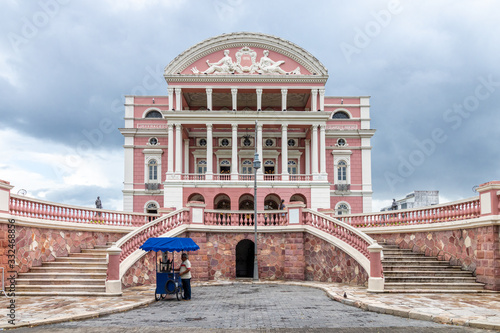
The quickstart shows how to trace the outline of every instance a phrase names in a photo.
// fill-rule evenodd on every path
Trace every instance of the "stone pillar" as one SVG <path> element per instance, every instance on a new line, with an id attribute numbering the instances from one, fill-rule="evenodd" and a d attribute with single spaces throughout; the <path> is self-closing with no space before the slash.
<path id="1" fill-rule="evenodd" d="M 481 213 L 480 211 L 481 216 L 495 215 L 499 215 L 500 209 L 500 202 L 499 198 L 500 190 L 500 181 L 492 181 L 480 185 L 477 190 L 480 194 L 480 201 Z"/>
<path id="2" fill-rule="evenodd" d="M 174 163 L 173 165 L 174 159 L 174 141 L 173 126 L 175 126 L 171 123 L 168 123 L 168 158 L 167 175 L 172 175 L 174 171 Z"/>
<path id="3" fill-rule="evenodd" d="M 206 158 L 207 164 L 206 180 L 212 180 L 213 178 L 213 142 L 212 129 L 213 125 L 211 124 L 207 124 L 207 154 Z"/>
<path id="4" fill-rule="evenodd" d="M 262 135 L 263 125 L 259 122 L 257 125 L 257 136 L 256 140 L 257 148 L 257 152 L 259 155 L 259 159 L 261 160 L 262 164 L 261 163 L 261 168 L 257 170 L 257 179 L 262 181 L 263 177 L 263 171 L 264 167 L 263 156 L 263 144 Z"/>
<path id="5" fill-rule="evenodd" d="M 215 110 L 212 107 L 212 88 L 206 88 L 207 94 L 207 109 L 211 111 Z"/>
<path id="6" fill-rule="evenodd" d="M 282 110 L 286 110 L 287 108 L 287 91 L 289 90 L 285 89 L 281 89 L 282 99 Z"/>
<path id="7" fill-rule="evenodd" d="M 176 111 L 181 111 L 182 109 L 182 101 L 181 88 L 175 88 L 176 100 Z"/>
<path id="8" fill-rule="evenodd" d="M 263 90 L 262 88 L 258 88 L 256 89 L 257 99 L 257 110 L 262 110 L 262 96 Z"/>
<path id="9" fill-rule="evenodd" d="M 181 124 L 176 123 L 178 124 L 175 124 L 176 130 L 176 135 L 175 162 L 175 174 L 181 174 L 182 172 L 182 130 L 181 132 L 182 127 Z"/>
<path id="10" fill-rule="evenodd" d="M 190 215 L 190 219 L 189 223 L 196 224 L 204 224 L 204 212 L 206 205 L 205 203 L 197 201 L 191 201 L 186 204 L 187 209 L 188 207 L 189 209 Z"/>
<path id="11" fill-rule="evenodd" d="M 10 207 L 10 191 L 14 186 L 10 185 L 9 181 L 0 180 L 0 212 L 9 213 Z"/>
<path id="12" fill-rule="evenodd" d="M 311 145 L 310 139 L 306 139 L 305 142 L 305 174 L 307 175 L 311 174 L 311 164 L 310 143 Z"/>
<path id="13" fill-rule="evenodd" d="M 285 233 L 285 251 L 284 274 L 284 280 L 294 280 L 305 281 L 305 268 L 304 243 L 304 238 L 302 232 L 295 232 L 291 233 Z"/>
<path id="14" fill-rule="evenodd" d="M 238 180 L 239 167 L 238 163 L 238 159 L 237 150 L 238 149 L 237 132 L 238 124 L 232 124 L 232 149 L 231 170 L 231 180 Z"/>
<path id="15" fill-rule="evenodd" d="M 312 172 L 313 176 L 317 176 L 318 174 L 318 125 L 312 125 L 312 131 L 311 135 L 312 147 L 311 146 L 312 154 L 311 160 Z"/>
<path id="16" fill-rule="evenodd" d="M 231 89 L 232 99 L 232 110 L 237 110 L 237 93 L 238 89 L 237 88 L 233 88 Z"/>
<path id="17" fill-rule="evenodd" d="M 289 179 L 288 166 L 288 147 L 287 128 L 288 124 L 282 124 L 282 142 L 281 146 L 282 152 L 282 173 L 281 171 L 283 181 L 288 181 Z"/>
<path id="18" fill-rule="evenodd" d="M 189 259 L 192 264 L 193 278 L 196 281 L 208 281 L 210 277 L 210 258 L 208 257 L 207 236 L 207 232 L 190 232 L 186 233 L 186 237 L 190 237 L 200 248 L 200 249 L 194 252 L 189 253 Z"/>
<path id="19" fill-rule="evenodd" d="M 302 211 L 306 206 L 304 203 L 296 201 L 292 202 L 290 202 L 286 207 L 288 211 L 288 223 L 289 225 L 298 224 L 303 224 L 303 218 Z"/>
<path id="20" fill-rule="evenodd" d="M 322 124 L 321 126 L 320 124 L 320 146 L 319 150 L 320 156 L 320 173 L 322 177 L 322 179 L 326 180 L 327 173 L 326 172 L 326 138 L 325 133 L 326 129 L 326 125 Z"/>
<path id="21" fill-rule="evenodd" d="M 316 111 L 318 110 L 317 105 L 317 99 L 318 89 L 312 89 L 311 92 L 311 111 Z"/>
<path id="22" fill-rule="evenodd" d="M 189 174 L 189 139 L 184 139 L 184 172 L 185 174 Z"/>
<path id="23" fill-rule="evenodd" d="M 319 110 L 324 111 L 325 109 L 324 110 L 325 94 L 325 89 L 319 89 L 319 94 L 320 98 L 319 99 L 320 103 Z"/>
<path id="24" fill-rule="evenodd" d="M 117 293 L 121 294 L 122 290 L 122 284 L 121 284 L 119 268 L 120 264 L 120 255 L 122 250 L 113 243 L 111 247 L 106 250 L 108 256 L 107 279 L 106 284 L 105 282 L 106 288 L 106 293 Z"/>
<path id="25" fill-rule="evenodd" d="M 384 280 L 382 270 L 381 256 L 382 246 L 375 242 L 375 243 L 369 246 L 368 250 L 370 253 L 370 270 L 369 274 L 368 287 L 367 292 L 383 292 L 384 288 Z"/>
<path id="26" fill-rule="evenodd" d="M 169 86 L 168 91 L 168 104 L 169 110 L 174 110 L 174 88 L 170 88 Z"/>

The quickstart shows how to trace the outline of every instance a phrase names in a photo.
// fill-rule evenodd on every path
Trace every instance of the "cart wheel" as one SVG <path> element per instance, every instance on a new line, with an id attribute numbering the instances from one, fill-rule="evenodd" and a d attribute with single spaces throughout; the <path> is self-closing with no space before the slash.
<path id="1" fill-rule="evenodd" d="M 159 301 L 162 295 L 160 294 L 156 294 L 155 292 L 155 300 L 158 301 Z"/>

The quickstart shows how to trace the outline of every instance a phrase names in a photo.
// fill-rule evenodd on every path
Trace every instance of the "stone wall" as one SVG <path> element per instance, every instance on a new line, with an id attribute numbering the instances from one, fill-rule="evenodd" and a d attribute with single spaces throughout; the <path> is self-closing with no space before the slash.
<path id="1" fill-rule="evenodd" d="M 306 233 L 304 243 L 304 253 L 306 265 L 305 270 L 305 280 L 310 281 L 332 282 L 361 285 L 367 285 L 368 279 L 368 273 L 364 270 L 360 264 L 344 252 L 331 244 L 321 239 Z"/>
<path id="2" fill-rule="evenodd" d="M 380 242 L 385 241 L 389 243 L 396 244 L 401 248 L 412 249 L 413 252 L 423 253 L 428 256 L 437 256 L 439 260 L 449 261 L 453 265 L 459 265 L 464 269 L 474 272 L 477 277 L 477 281 L 486 284 L 485 288 L 491 290 L 500 290 L 500 226 L 488 226 L 476 228 L 413 233 L 409 232 L 405 233 L 381 234 L 370 234 L 370 236 Z"/>
<path id="3" fill-rule="evenodd" d="M 329 243 L 311 235 L 300 232 L 292 233 L 259 233 L 258 248 L 259 279 L 264 280 L 305 280 L 328 281 L 365 285 L 368 279 L 368 275 L 356 261 Z M 239 242 L 246 239 L 254 241 L 254 233 L 220 233 L 188 232 L 179 237 L 190 237 L 200 246 L 200 250 L 190 253 L 190 260 L 192 264 L 193 281 L 205 281 L 212 280 L 217 281 L 234 279 L 236 275 L 236 247 Z M 145 284 L 154 284 L 156 279 L 154 253 L 149 253 L 136 262 L 126 273 L 122 279 L 122 287 L 127 287 Z M 178 267 L 181 259 L 177 253 L 174 266 Z"/>
<path id="4" fill-rule="evenodd" d="M 124 234 L 120 233 L 101 232 L 93 231 L 75 231 L 29 227 L 16 225 L 16 272 L 21 273 L 28 272 L 31 267 L 41 266 L 42 262 L 54 261 L 56 257 L 61 257 L 68 256 L 69 253 L 79 253 L 82 249 L 89 248 L 93 248 L 97 245 L 104 245 L 108 242 L 114 242 L 121 238 Z M 0 248 L 1 262 L 3 267 L 7 268 L 7 259 L 6 254 L 8 242 L 8 225 L 2 223 L 0 226 Z"/>

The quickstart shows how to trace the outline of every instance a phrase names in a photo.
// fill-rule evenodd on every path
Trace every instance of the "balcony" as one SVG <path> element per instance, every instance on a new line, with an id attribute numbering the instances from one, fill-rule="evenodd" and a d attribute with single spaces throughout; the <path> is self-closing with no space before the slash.
<path id="1" fill-rule="evenodd" d="M 158 191 L 159 189 L 159 185 L 161 184 L 157 183 L 145 183 L 145 187 L 146 191 Z"/>
<path id="2" fill-rule="evenodd" d="M 176 177 L 175 176 L 170 179 L 167 179 L 167 181 L 197 181 L 224 181 L 243 182 L 254 181 L 254 174 L 239 174 L 235 175 L 229 174 L 215 174 L 211 175 L 201 174 L 181 174 Z M 313 176 L 305 174 L 291 174 L 287 175 L 277 174 L 257 174 L 257 181 L 282 182 L 308 182 L 313 180 Z"/>

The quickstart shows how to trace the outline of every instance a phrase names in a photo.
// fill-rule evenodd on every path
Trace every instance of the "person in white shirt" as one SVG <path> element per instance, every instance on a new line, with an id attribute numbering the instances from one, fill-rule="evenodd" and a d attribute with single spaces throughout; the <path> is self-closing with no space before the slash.
<path id="1" fill-rule="evenodd" d="M 191 264 L 189 260 L 188 261 L 188 257 L 187 253 L 182 253 L 181 258 L 182 258 L 182 262 L 178 270 L 180 275 L 184 292 L 184 295 L 183 300 L 189 301 L 191 298 L 191 285 L 190 283 L 192 275 L 191 274 Z"/>

